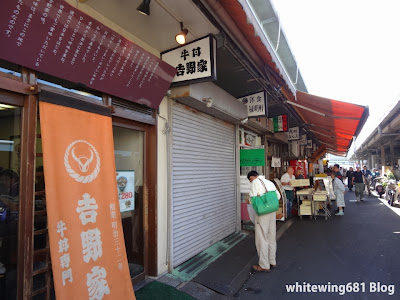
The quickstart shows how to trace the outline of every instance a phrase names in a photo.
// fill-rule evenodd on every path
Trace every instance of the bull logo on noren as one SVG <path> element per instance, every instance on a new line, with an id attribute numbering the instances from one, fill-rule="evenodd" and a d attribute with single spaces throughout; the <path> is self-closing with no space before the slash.
<path id="1" fill-rule="evenodd" d="M 72 148 L 72 152 L 71 154 L 75 161 L 77 161 L 80 169 L 83 173 L 86 173 L 88 170 L 89 166 L 92 161 L 94 157 L 93 151 L 90 148 L 89 150 L 91 154 L 90 158 L 86 158 L 88 157 L 82 155 L 78 157 L 75 154 L 75 148 L 76 147 Z"/>
<path id="2" fill-rule="evenodd" d="M 77 181 L 81 183 L 89 183 L 93 181 L 97 176 L 100 170 L 100 157 L 95 147 L 90 143 L 85 140 L 76 140 L 70 144 L 67 148 L 65 152 L 64 159 L 64 164 L 69 175 Z M 79 170 L 75 170 L 71 165 L 69 160 L 70 156 L 77 162 Z M 91 168 L 93 162 L 95 163 L 95 167 L 92 173 L 88 175 L 86 174 Z M 86 153 L 90 153 L 90 156 L 85 155 Z M 77 145 L 79 145 L 78 149 L 75 151 Z M 81 150 L 86 148 L 87 150 Z M 85 153 L 79 153 L 84 152 Z"/>

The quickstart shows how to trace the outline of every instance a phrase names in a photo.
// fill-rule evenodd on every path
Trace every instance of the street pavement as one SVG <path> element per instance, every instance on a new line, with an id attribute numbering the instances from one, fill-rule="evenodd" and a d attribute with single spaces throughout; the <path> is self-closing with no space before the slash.
<path id="1" fill-rule="evenodd" d="M 295 221 L 278 242 L 277 259 L 277 268 L 268 273 L 249 273 L 247 281 L 238 292 L 230 298 L 237 299 L 400 299 L 400 216 L 380 201 L 377 197 L 364 195 L 365 202 L 355 202 L 354 192 L 345 191 L 346 207 L 344 216 L 333 216 L 327 220 L 320 216 L 317 220 L 304 219 Z"/>

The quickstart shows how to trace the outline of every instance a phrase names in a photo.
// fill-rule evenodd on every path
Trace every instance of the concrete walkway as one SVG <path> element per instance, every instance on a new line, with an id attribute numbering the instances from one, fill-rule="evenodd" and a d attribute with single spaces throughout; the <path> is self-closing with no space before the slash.
<path id="1" fill-rule="evenodd" d="M 365 202 L 352 202 L 355 197 L 353 192 L 346 192 L 345 197 L 346 201 L 345 216 L 341 217 L 334 216 L 326 221 L 321 217 L 316 220 L 296 220 L 295 224 L 285 234 L 278 243 L 278 268 L 268 273 L 257 273 L 253 275 L 235 296 L 236 299 L 400 299 L 400 216 L 374 196 L 365 196 Z M 318 288 L 327 288 L 329 292 L 312 292 Z M 287 285 L 295 286 L 295 291 L 290 292 Z M 317 284 L 323 285 L 320 287 L 311 287 Z"/>

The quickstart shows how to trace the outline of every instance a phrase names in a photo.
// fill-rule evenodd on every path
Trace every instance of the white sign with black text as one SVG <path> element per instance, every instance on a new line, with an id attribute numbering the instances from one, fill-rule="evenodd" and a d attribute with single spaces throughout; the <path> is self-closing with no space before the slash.
<path id="1" fill-rule="evenodd" d="M 240 98 L 238 98 L 238 100 L 247 106 L 248 116 L 248 117 L 261 116 L 265 116 L 266 114 L 266 102 L 267 100 L 265 92 L 261 92 L 254 94 L 250 95 Z"/>
<path id="2" fill-rule="evenodd" d="M 311 138 L 310 140 L 307 140 L 307 143 L 306 148 L 308 149 L 312 149 L 313 145 Z"/>
<path id="3" fill-rule="evenodd" d="M 271 167 L 281 167 L 281 158 L 277 157 L 272 157 L 271 163 Z"/>
<path id="4" fill-rule="evenodd" d="M 199 39 L 180 47 L 160 53 L 162 60 L 175 67 L 177 71 L 172 83 L 184 82 L 196 80 L 197 81 L 216 80 L 216 43 L 215 38 L 211 35 L 206 36 L 206 37 Z"/>
<path id="5" fill-rule="evenodd" d="M 300 139 L 299 128 L 300 127 L 292 127 L 294 128 L 289 128 L 288 135 L 288 140 L 298 140 Z"/>

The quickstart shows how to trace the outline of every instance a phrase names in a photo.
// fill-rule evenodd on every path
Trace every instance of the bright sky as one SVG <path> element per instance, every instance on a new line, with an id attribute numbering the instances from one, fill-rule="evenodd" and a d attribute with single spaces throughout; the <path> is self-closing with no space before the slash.
<path id="1" fill-rule="evenodd" d="M 271 0 L 280 18 L 282 27 L 289 42 L 292 52 L 296 59 L 309 93 L 328 98 L 369 106 L 370 110 L 370 116 L 356 143 L 358 148 L 360 141 L 365 139 L 377 125 L 378 121 L 392 104 L 400 99 L 400 0 Z"/>

